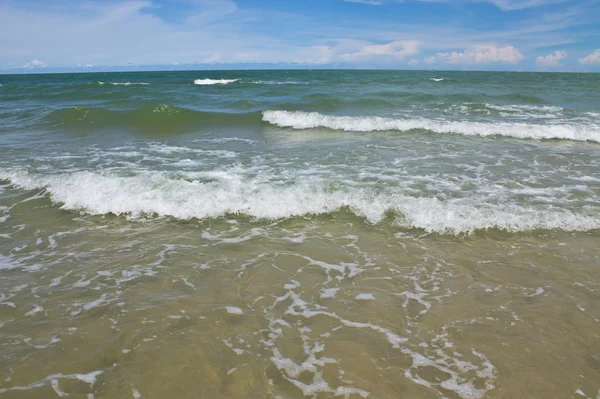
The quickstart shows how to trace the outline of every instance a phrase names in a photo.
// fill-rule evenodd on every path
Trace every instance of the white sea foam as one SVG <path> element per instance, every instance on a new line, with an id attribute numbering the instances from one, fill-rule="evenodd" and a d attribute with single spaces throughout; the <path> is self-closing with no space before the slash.
<path id="1" fill-rule="evenodd" d="M 554 106 L 546 106 L 524 105 L 497 105 L 485 103 L 485 107 L 487 108 L 496 110 L 500 111 L 513 112 L 524 112 L 522 111 L 531 112 L 531 111 L 538 112 L 561 112 L 564 110 L 562 107 Z"/>
<path id="2" fill-rule="evenodd" d="M 328 128 L 328 129 L 359 132 L 384 131 L 396 131 L 427 130 L 431 132 L 443 134 L 458 134 L 472 136 L 503 136 L 527 139 L 563 139 L 579 141 L 590 141 L 600 143 L 600 125 L 546 124 L 513 123 L 499 122 L 447 121 L 422 118 L 397 119 L 373 116 L 340 116 L 326 115 L 315 112 L 287 111 L 263 111 L 263 120 L 274 125 L 296 129 Z"/>
<path id="3" fill-rule="evenodd" d="M 232 83 L 237 81 L 240 79 L 211 79 L 205 78 L 207 79 L 198 79 L 194 80 L 194 84 L 197 85 L 206 85 L 225 84 Z"/>
<path id="4" fill-rule="evenodd" d="M 121 86 L 140 85 L 150 85 L 150 83 L 144 82 L 105 82 L 99 81 L 98 84 L 101 85 L 108 84 L 117 86 Z"/>
<path id="5" fill-rule="evenodd" d="M 84 211 L 91 214 L 109 214 L 137 216 L 152 215 L 169 216 L 181 219 L 220 217 L 229 214 L 241 214 L 263 219 L 277 219 L 315 214 L 331 213 L 345 207 L 372 223 L 380 222 L 390 210 L 398 214 L 395 224 L 401 227 L 423 229 L 428 232 L 456 234 L 494 228 L 510 231 L 526 231 L 538 229 L 561 229 L 567 231 L 584 231 L 600 229 L 600 216 L 590 210 L 577 212 L 555 207 L 530 205 L 513 203 L 486 203 L 485 199 L 465 197 L 442 200 L 432 197 L 415 197 L 393 192 L 374 192 L 368 188 L 349 187 L 333 190 L 324 182 L 302 182 L 287 186 L 246 179 L 227 171 L 205 173 L 205 178 L 212 178 L 207 182 L 176 179 L 160 172 L 147 172 L 132 177 L 85 171 L 55 175 L 38 175 L 20 171 L 9 172 L 0 170 L 0 177 L 23 189 L 45 189 L 55 203 L 60 204 L 63 209 Z M 8 262 L 11 268 L 14 262 Z"/>
<path id="6" fill-rule="evenodd" d="M 330 298 L 336 297 L 335 296 L 340 289 L 339 287 L 335 287 L 333 288 L 327 288 L 322 290 L 320 296 L 321 299 Z"/>
<path id="7" fill-rule="evenodd" d="M 235 315 L 242 315 L 244 314 L 243 310 L 237 307 L 231 306 L 226 306 L 225 308 L 227 312 L 227 313 Z"/>
<path id="8" fill-rule="evenodd" d="M 25 316 L 31 316 L 42 311 L 43 311 L 44 308 L 43 307 L 38 305 L 34 305 L 34 308 L 25 314 Z"/>
<path id="9" fill-rule="evenodd" d="M 357 295 L 356 295 L 355 299 L 358 300 L 375 300 L 375 298 L 373 294 L 371 293 L 361 293 Z"/>
<path id="10" fill-rule="evenodd" d="M 103 373 L 103 371 L 94 371 L 86 374 L 56 374 L 50 375 L 43 379 L 26 386 L 14 386 L 6 388 L 0 388 L 0 394 L 10 391 L 24 391 L 45 386 L 47 382 L 51 382 L 51 387 L 54 389 L 58 396 L 67 396 L 67 394 L 61 392 L 58 383 L 59 379 L 75 379 L 88 384 L 92 387 L 96 382 L 97 376 Z"/>
<path id="11" fill-rule="evenodd" d="M 257 81 L 253 81 L 252 83 L 256 84 L 275 85 L 295 84 L 302 84 L 302 83 L 295 81 L 268 81 L 261 80 Z"/>
<path id="12" fill-rule="evenodd" d="M 162 154 L 183 153 L 194 153 L 201 154 L 212 155 L 216 156 L 220 158 L 234 158 L 238 156 L 236 152 L 225 150 L 208 150 L 197 148 L 174 146 L 158 143 L 152 143 L 149 145 L 149 149 L 154 152 Z"/>
<path id="13" fill-rule="evenodd" d="M 437 82 L 442 81 L 445 79 L 443 78 L 430 78 L 429 80 Z"/>

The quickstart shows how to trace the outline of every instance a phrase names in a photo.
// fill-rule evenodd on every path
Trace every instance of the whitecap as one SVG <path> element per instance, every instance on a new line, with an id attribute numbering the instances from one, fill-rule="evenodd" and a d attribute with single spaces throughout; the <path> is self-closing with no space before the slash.
<path id="1" fill-rule="evenodd" d="M 564 111 L 564 107 L 554 106 L 550 106 L 546 105 L 542 106 L 530 105 L 498 105 L 485 103 L 485 107 L 487 108 L 496 110 L 500 111 L 515 112 L 531 111 L 540 112 L 560 112 Z"/>
<path id="2" fill-rule="evenodd" d="M 239 80 L 240 79 L 211 79 L 205 78 L 207 79 L 198 79 L 194 80 L 194 84 L 197 85 L 208 85 L 223 84 L 227 84 L 235 82 Z"/>
<path id="3" fill-rule="evenodd" d="M 342 116 L 326 115 L 315 112 L 287 111 L 263 111 L 263 121 L 277 126 L 298 129 L 326 128 L 336 130 L 359 132 L 388 131 L 397 131 L 426 130 L 434 133 L 445 134 L 457 134 L 471 136 L 502 136 L 526 139 L 564 139 L 578 141 L 590 141 L 600 143 L 600 125 L 546 124 L 513 123 L 501 122 L 448 121 L 423 118 L 414 118 L 398 119 L 375 116 Z"/>
<path id="4" fill-rule="evenodd" d="M 231 213 L 272 220 L 301 216 L 333 213 L 344 207 L 371 223 L 379 223 L 391 211 L 398 215 L 394 223 L 397 227 L 422 229 L 428 232 L 451 234 L 471 233 L 477 230 L 499 229 L 511 232 L 545 229 L 561 229 L 565 231 L 586 231 L 600 229 L 600 216 L 590 210 L 573 211 L 553 206 L 512 203 L 488 203 L 485 199 L 466 197 L 441 200 L 434 197 L 415 197 L 393 191 L 374 192 L 367 187 L 341 187 L 333 191 L 326 182 L 316 181 L 299 182 L 293 185 L 282 186 L 262 180 L 245 179 L 230 171 L 214 171 L 203 175 L 211 181 L 185 180 L 171 177 L 163 172 L 148 172 L 133 176 L 125 176 L 85 171 L 53 175 L 38 175 L 20 171 L 0 171 L 0 177 L 23 189 L 45 189 L 52 201 L 60 205 L 62 209 L 83 211 L 94 215 L 111 214 L 138 217 L 153 215 L 174 217 L 180 219 L 221 217 Z M 0 257 L 0 268 L 17 268 L 13 259 Z"/>
<path id="5" fill-rule="evenodd" d="M 105 82 L 99 81 L 98 83 L 99 85 L 110 84 L 116 86 L 121 86 L 140 85 L 150 85 L 150 83 L 144 82 Z"/>

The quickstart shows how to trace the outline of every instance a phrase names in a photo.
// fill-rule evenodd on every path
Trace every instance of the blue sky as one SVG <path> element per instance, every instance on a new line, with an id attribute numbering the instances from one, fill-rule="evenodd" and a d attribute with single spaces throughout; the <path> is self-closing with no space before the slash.
<path id="1" fill-rule="evenodd" d="M 4 72 L 17 71 L 40 72 L 49 71 L 158 69 L 284 67 L 363 68 L 544 71 L 600 71 L 600 0 L 278 0 L 131 0 L 127 1 L 23 0 L 0 0 L 0 69 Z"/>

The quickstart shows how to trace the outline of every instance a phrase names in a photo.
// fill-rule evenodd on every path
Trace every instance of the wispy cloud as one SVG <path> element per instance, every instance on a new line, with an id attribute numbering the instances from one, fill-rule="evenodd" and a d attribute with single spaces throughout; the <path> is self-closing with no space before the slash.
<path id="1" fill-rule="evenodd" d="M 591 64 L 600 64 L 600 49 L 596 49 L 595 51 L 584 57 L 580 59 L 579 60 L 580 64 L 584 65 Z"/>
<path id="2" fill-rule="evenodd" d="M 450 4 L 473 3 L 490 3 L 504 11 L 512 11 L 544 6 L 550 5 L 567 1 L 568 0 L 412 0 L 414 1 L 418 1 L 430 3 L 446 3 Z M 381 5 L 385 3 L 391 4 L 394 3 L 403 2 L 396 0 L 342 0 L 346 2 L 361 3 L 375 5 Z"/>
<path id="3" fill-rule="evenodd" d="M 507 11 L 511 11 L 520 10 L 528 8 L 538 7 L 543 6 L 554 4 L 566 1 L 567 0 L 470 0 L 473 1 L 485 1 L 489 2 L 493 4 L 502 10 Z"/>
<path id="4" fill-rule="evenodd" d="M 358 3 L 370 5 L 382 5 L 383 3 L 383 1 L 377 0 L 343 0 L 344 2 L 353 3 Z"/>
<path id="5" fill-rule="evenodd" d="M 266 7 L 263 1 L 247 0 L 238 4 L 231 0 L 138 0 L 101 2 L 95 1 L 58 0 L 51 2 L 40 0 L 0 0 L 0 68 L 42 68 L 31 60 L 38 60 L 49 67 L 122 66 L 213 64 L 290 63 L 341 66 L 401 68 L 416 66 L 425 59 L 430 65 L 472 69 L 486 69 L 488 64 L 503 69 L 535 69 L 545 63 L 549 66 L 557 56 L 548 49 L 565 48 L 573 57 L 556 60 L 558 67 L 582 69 L 581 65 L 599 65 L 590 45 L 598 36 L 596 16 L 600 8 L 598 4 L 587 0 L 572 0 L 564 3 L 556 0 L 351 0 L 326 2 L 317 10 L 301 2 L 277 2 Z M 336 24 L 331 24 L 331 15 L 338 17 Z M 352 5 L 347 2 L 362 2 L 366 6 Z"/>

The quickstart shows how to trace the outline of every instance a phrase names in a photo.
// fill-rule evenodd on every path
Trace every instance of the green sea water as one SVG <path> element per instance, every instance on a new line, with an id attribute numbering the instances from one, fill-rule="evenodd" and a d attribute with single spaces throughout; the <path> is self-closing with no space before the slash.
<path id="1" fill-rule="evenodd" d="M 596 398 L 600 396 L 600 76 L 596 74 L 508 73 L 418 71 L 213 71 L 31 75 L 0 75 L 0 397 L 13 398 L 302 398 Z"/>

